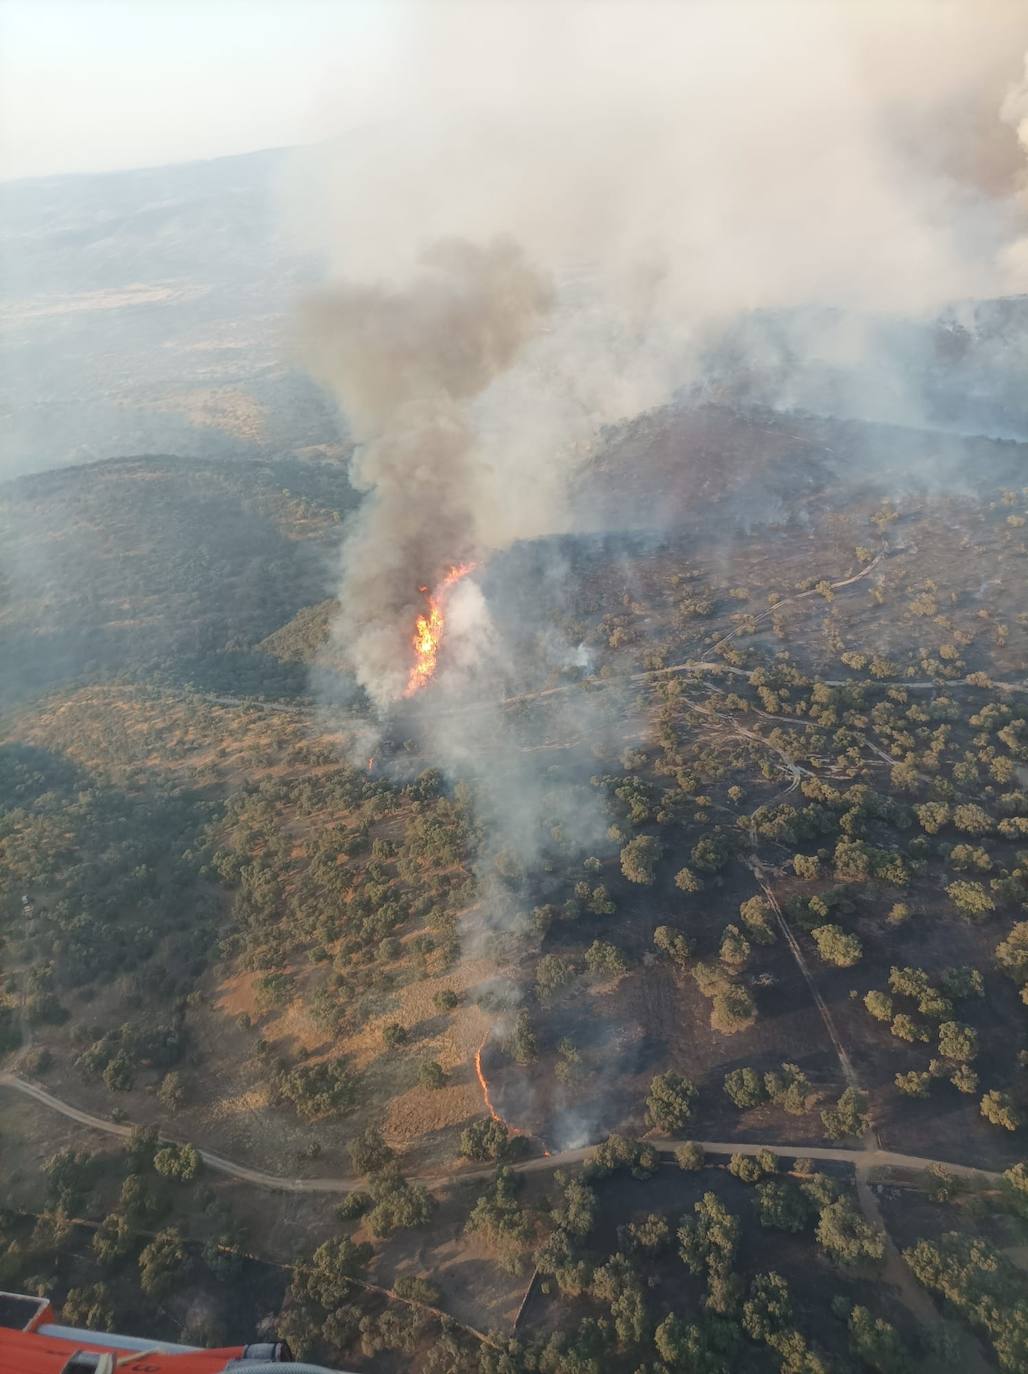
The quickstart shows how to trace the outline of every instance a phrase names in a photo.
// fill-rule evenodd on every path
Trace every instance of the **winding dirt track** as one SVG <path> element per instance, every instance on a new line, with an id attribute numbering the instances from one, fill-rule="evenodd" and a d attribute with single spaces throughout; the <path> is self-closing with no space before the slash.
<path id="1" fill-rule="evenodd" d="M 780 1155 L 853 1165 L 859 1175 L 865 1176 L 877 1167 L 920 1172 L 937 1163 L 957 1176 L 997 1185 L 1001 1176 L 997 1173 L 964 1165 L 878 1149 L 853 1149 L 811 1146 L 766 1141 L 744 1142 L 698 1141 L 705 1152 L 712 1155 L 753 1154 L 767 1148 Z M 354 1178 L 288 1178 L 253 1169 L 197 1146 L 205 1165 L 216 1171 L 271 1191 L 298 1193 L 346 1193 L 362 1187 L 362 1180 Z M 44 1106 L 87 1127 L 122 1138 L 130 1137 L 134 1127 L 99 1117 L 66 1103 L 38 1086 L 6 1071 L 0 1074 L 0 1086 L 22 1093 Z M 520 1172 L 538 1172 L 585 1161 L 594 1146 L 586 1146 L 516 1163 L 513 1167 Z M 419 1176 L 416 1180 L 429 1186 L 493 1176 L 493 1167 Z M 687 1142 L 663 1137 L 650 1139 L 650 1143 L 662 1151 L 670 1151 Z M 161 1135 L 164 1140 L 185 1144 L 173 1137 Z"/>

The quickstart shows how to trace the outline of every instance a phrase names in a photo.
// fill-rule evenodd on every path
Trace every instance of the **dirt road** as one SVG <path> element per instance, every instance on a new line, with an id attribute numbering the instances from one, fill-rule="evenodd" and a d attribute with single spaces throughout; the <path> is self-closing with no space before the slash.
<path id="1" fill-rule="evenodd" d="M 744 1142 L 696 1141 L 709 1155 L 753 1154 L 767 1148 L 782 1156 L 794 1158 L 800 1156 L 818 1161 L 852 1164 L 861 1176 L 881 1167 L 922 1173 L 930 1164 L 940 1164 L 957 1176 L 993 1184 L 999 1183 L 1000 1174 L 968 1166 L 878 1149 L 867 1150 L 797 1145 L 770 1141 Z M 344 1177 L 300 1179 L 275 1175 L 234 1162 L 198 1146 L 202 1159 L 213 1170 L 266 1189 L 296 1193 L 346 1193 L 364 1186 L 361 1179 Z M 23 1093 L 48 1108 L 89 1128 L 125 1139 L 132 1135 L 133 1126 L 101 1118 L 65 1102 L 32 1083 L 6 1071 L 0 1074 L 0 1087 Z M 520 1172 L 539 1172 L 584 1161 L 595 1147 L 586 1146 L 520 1162 L 513 1167 Z M 418 1176 L 416 1181 L 437 1186 L 453 1181 L 492 1177 L 493 1167 L 466 1170 L 458 1168 L 448 1173 Z M 671 1138 L 652 1138 L 650 1144 L 667 1153 L 686 1142 Z M 187 1143 L 163 1134 L 162 1139 L 176 1143 Z"/>

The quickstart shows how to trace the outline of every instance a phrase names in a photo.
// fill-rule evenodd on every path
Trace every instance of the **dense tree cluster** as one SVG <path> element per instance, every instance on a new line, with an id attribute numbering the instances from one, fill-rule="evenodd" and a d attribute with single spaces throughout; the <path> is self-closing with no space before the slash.
<path id="1" fill-rule="evenodd" d="M 926 1288 L 942 1297 L 963 1316 L 986 1335 L 992 1344 L 1000 1368 L 1015 1374 L 1028 1363 L 1028 1301 L 1025 1297 L 1022 1278 L 1012 1263 L 985 1240 L 949 1231 L 936 1242 L 922 1240 L 903 1253 L 904 1257 L 917 1278 Z"/>

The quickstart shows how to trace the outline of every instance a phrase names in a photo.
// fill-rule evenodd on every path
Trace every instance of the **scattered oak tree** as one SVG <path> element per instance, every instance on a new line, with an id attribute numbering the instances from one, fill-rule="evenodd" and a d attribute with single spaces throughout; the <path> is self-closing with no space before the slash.
<path id="1" fill-rule="evenodd" d="M 690 1119 L 698 1090 L 690 1080 L 672 1070 L 655 1076 L 651 1081 L 646 1103 L 647 1120 L 650 1125 L 668 1134 L 674 1134 L 682 1129 Z"/>
<path id="2" fill-rule="evenodd" d="M 980 1114 L 991 1123 L 1012 1132 L 1018 1130 L 1022 1122 L 1021 1114 L 1008 1093 L 997 1090 L 991 1090 L 983 1095 L 980 1104 Z"/>
<path id="3" fill-rule="evenodd" d="M 827 924 L 812 929 L 811 934 L 817 946 L 819 955 L 823 961 L 838 967 L 851 967 L 860 961 L 863 951 L 860 939 L 836 924 Z"/>
<path id="4" fill-rule="evenodd" d="M 620 854 L 621 873 L 630 881 L 642 885 L 650 885 L 654 882 L 656 866 L 662 856 L 663 846 L 659 840 L 650 836 L 638 836 L 623 847 Z"/>

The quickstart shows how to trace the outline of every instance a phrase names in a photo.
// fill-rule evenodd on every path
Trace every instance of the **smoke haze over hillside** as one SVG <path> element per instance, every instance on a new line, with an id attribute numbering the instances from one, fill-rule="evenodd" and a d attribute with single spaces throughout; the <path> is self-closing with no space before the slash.
<path id="1" fill-rule="evenodd" d="M 1026 15 L 1020 6 L 997 4 L 984 11 L 954 4 L 463 4 L 411 9 L 407 44 L 387 85 L 342 95 L 334 119 L 362 132 L 297 159 L 293 217 L 341 282 L 307 305 L 305 350 L 316 372 L 329 379 L 363 450 L 355 470 L 370 499 L 344 554 L 342 632 L 360 680 L 380 703 L 398 696 L 403 679 L 402 630 L 411 623 L 414 591 L 461 558 L 574 524 L 566 486 L 601 429 L 704 383 L 721 339 L 732 338 L 734 379 L 756 370 L 770 391 L 796 381 L 774 374 L 782 347 L 777 327 L 729 333 L 754 312 L 809 311 L 789 336 L 790 368 L 829 367 L 857 374 L 881 336 L 872 316 L 928 320 L 950 301 L 1022 291 L 1028 286 L 1028 200 L 1024 138 Z M 500 236 L 519 267 L 518 287 L 424 264 L 457 237 L 467 261 L 489 262 Z M 863 408 L 903 418 L 903 383 L 879 403 L 882 376 L 863 376 Z M 410 423 L 413 402 L 440 405 L 423 443 Z M 522 292 L 526 280 L 555 282 L 553 309 L 542 310 L 539 285 L 526 313 Z M 479 305 L 486 307 L 496 339 L 483 337 Z M 382 395 L 382 380 L 401 378 L 397 396 Z M 354 631 L 354 618 L 378 626 L 374 635 Z"/>
<path id="2" fill-rule="evenodd" d="M 782 1226 L 800 1225 L 781 1276 L 808 1317 L 861 1236 L 913 1237 L 925 1210 L 866 1188 L 879 1138 L 920 1178 L 934 1164 L 1015 1178 L 1028 1120 L 1028 1084 L 1013 1028 L 1024 1017 L 1028 810 L 1028 4 L 1020 0 L 347 0 L 250 0 L 237 53 L 227 5 L 126 6 L 121 0 L 34 0 L 69 20 L 42 57 L 79 75 L 46 118 L 73 125 L 77 91 L 103 86 L 100 30 L 134 7 L 124 87 L 103 93 L 60 166 L 86 165 L 101 117 L 178 60 L 161 46 L 171 25 L 207 67 L 108 146 L 184 145 L 220 76 L 235 128 L 282 108 L 302 54 L 305 97 L 335 85 L 306 144 L 186 164 L 0 184 L 0 415 L 0 629 L 0 1043 L 9 1085 L 46 1073 L 54 1104 L 121 1102 L 125 1121 L 154 1120 L 281 1202 L 211 1217 L 203 1189 L 172 1189 L 181 1236 L 218 1234 L 277 1266 L 265 1285 L 249 1261 L 233 1291 L 192 1253 L 157 1335 L 236 1322 L 239 1295 L 306 1353 L 339 1345 L 338 1367 L 402 1370 L 441 1339 L 438 1371 L 658 1369 L 672 1347 L 765 1367 L 735 1294 L 757 1299 Z M 44 1194 L 91 1226 L 123 1187 L 124 1159 L 43 1158 L 28 1121 L 8 1257 L 29 1291 L 51 1270 L 82 1310 L 107 1308 L 91 1251 L 74 1274 L 38 1240 L 31 1209 Z M 711 1185 L 768 1233 L 723 1263 L 695 1264 Z M 865 1353 L 851 1318 L 789 1331 L 795 1359 L 848 1370 Z M 932 1312 L 918 1303 L 878 1343 L 906 1367 L 932 1365 Z M 774 1181 L 772 1159 L 814 1148 L 834 1180 Z M 553 1154 L 518 1201 L 506 1167 L 537 1143 Z M 664 1243 L 695 1206 L 679 1238 L 692 1275 L 684 1300 Z M 1012 1350 L 1016 1325 L 976 1321 L 964 1333 Z M 118 1311 L 147 1264 L 129 1261 L 111 1289 Z M 268 109 L 232 102 L 267 70 Z M 712 1173 L 704 1153 L 762 1152 Z M 881 1310 L 899 1318 L 891 1250 Z M 669 1170 L 650 1149 L 692 1140 Z M 539 1173 L 576 1166 L 551 1197 Z M 562 1151 L 619 1136 L 589 1160 Z M 639 1213 L 643 1172 L 659 1211 Z M 333 1230 L 326 1189 L 346 1194 Z M 123 1188 L 118 1226 L 136 1225 Z"/>

